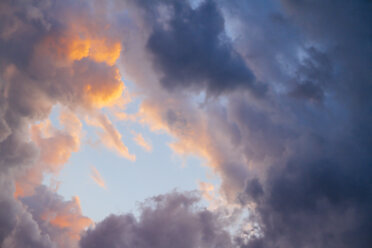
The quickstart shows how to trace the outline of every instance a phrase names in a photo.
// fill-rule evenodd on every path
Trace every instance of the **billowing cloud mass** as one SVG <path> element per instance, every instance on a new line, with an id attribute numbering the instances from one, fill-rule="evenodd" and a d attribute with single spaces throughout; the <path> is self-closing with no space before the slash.
<path id="1" fill-rule="evenodd" d="M 178 86 L 201 88 L 205 88 L 209 92 L 216 93 L 241 87 L 248 87 L 253 88 L 255 81 L 253 74 L 244 62 L 240 54 L 237 53 L 229 42 L 229 38 L 224 33 L 224 20 L 221 12 L 214 1 L 206 1 L 202 3 L 194 9 L 185 1 L 172 1 L 167 4 L 160 2 L 149 1 L 143 4 L 144 9 L 151 14 L 156 16 L 152 19 L 159 20 L 155 23 L 151 34 L 147 42 L 147 47 L 153 56 L 155 67 L 161 71 L 162 75 L 161 82 L 166 88 L 171 89 Z M 159 8 L 159 11 L 153 11 Z M 158 18 L 162 16 L 166 16 L 163 18 Z"/>
<path id="2" fill-rule="evenodd" d="M 372 91 L 372 1 L 321 0 L 240 1 L 236 0 L 166 1 L 155 0 L 95 1 L 14 1 L 2 0 L 0 6 L 0 245 L 5 248 L 32 247 L 160 247 L 321 248 L 372 247 L 372 215 L 372 101 L 370 96 Z M 115 112 L 115 117 L 148 126 L 153 131 L 164 131 L 174 138 L 170 146 L 176 154 L 200 156 L 221 180 L 219 195 L 225 205 L 211 211 L 198 206 L 199 198 L 189 193 L 170 193 L 152 198 L 139 208 L 139 218 L 130 214 L 112 215 L 90 227 L 91 221 L 81 211 L 78 198 L 68 201 L 41 184 L 44 174 L 58 172 L 71 155 L 81 147 L 81 119 L 100 129 L 99 141 L 123 157 L 132 161 L 136 158 L 109 117 L 110 111 L 101 112 L 101 108 L 114 108 L 126 89 L 121 77 L 132 82 L 141 104 L 137 113 Z M 244 224 L 236 227 L 223 209 L 233 205 L 249 214 L 238 216 Z M 58 105 L 64 109 L 60 116 L 61 128 L 54 127 L 48 117 L 53 106 Z M 137 134 L 135 141 L 146 149 L 148 144 Z M 203 184 L 203 192 L 208 192 L 208 184 Z"/>
<path id="3" fill-rule="evenodd" d="M 62 197 L 56 195 L 45 188 L 38 188 L 45 173 L 57 173 L 73 152 L 77 152 L 79 148 L 81 124 L 77 114 L 89 114 L 92 110 L 113 104 L 121 96 L 124 86 L 115 63 L 120 54 L 121 48 L 120 41 L 108 26 L 103 14 L 101 21 L 91 18 L 99 15 L 89 11 L 91 4 L 83 1 L 1 1 L 0 6 L 0 119 L 0 181 L 1 185 L 0 206 L 0 246 L 6 248 L 31 247 L 76 247 L 82 230 L 91 224 L 91 220 L 81 214 L 78 198 L 72 201 L 64 201 Z M 57 103 L 67 110 L 60 114 L 61 129 L 55 128 L 47 118 L 52 108 Z"/>
<path id="4" fill-rule="evenodd" d="M 34 219 L 38 224 L 41 232 L 46 234 L 58 247 L 77 247 L 76 244 L 80 237 L 81 232 L 87 227 L 92 224 L 92 220 L 82 215 L 79 197 L 76 196 L 69 201 L 64 201 L 62 197 L 51 191 L 44 186 L 40 186 L 36 189 L 36 193 L 31 196 L 22 198 L 21 201 L 31 213 Z"/>
<path id="5" fill-rule="evenodd" d="M 152 6 L 160 12 L 151 12 L 160 27 L 149 24 L 149 38 L 141 44 L 154 62 L 154 76 L 137 76 L 138 81 L 158 80 L 160 87 L 169 92 L 153 93 L 143 89 L 148 98 L 141 104 L 140 119 L 154 129 L 166 130 L 178 139 L 170 146 L 179 154 L 194 154 L 204 157 L 222 178 L 221 193 L 231 202 L 240 202 L 242 206 L 250 209 L 251 216 L 247 221 L 260 227 L 256 234 L 246 233 L 248 238 L 236 237 L 237 246 L 248 247 L 369 247 L 372 242 L 368 234 L 371 230 L 371 216 L 368 210 L 371 206 L 371 158 L 369 154 L 371 131 L 371 103 L 368 96 L 372 78 L 371 69 L 371 22 L 370 18 L 371 3 L 367 1 L 283 1 L 279 2 L 207 1 L 194 5 L 148 1 L 141 1 L 139 8 Z M 198 47 L 192 40 L 203 41 L 203 35 L 190 35 L 180 41 L 190 22 L 190 29 L 197 33 L 199 28 L 212 22 L 208 17 L 201 25 L 191 24 L 193 18 L 208 6 L 214 6 L 224 18 L 223 34 L 228 36 L 234 50 L 238 52 L 254 76 L 256 82 L 265 82 L 266 94 L 257 95 L 238 88 L 216 99 L 208 99 L 197 102 L 201 95 L 190 97 L 187 90 L 196 77 L 187 67 L 188 57 L 183 55 L 189 46 L 196 45 L 187 55 L 192 56 L 204 66 L 197 66 L 198 74 L 206 75 L 212 63 L 199 58 Z M 200 92 L 210 93 L 210 85 L 198 77 L 198 86 L 193 87 Z M 128 64 L 127 73 L 137 73 Z M 223 80 L 227 87 L 233 86 L 229 80 Z M 221 82 L 211 76 L 208 82 Z M 164 51 L 160 56 L 160 46 L 164 44 Z M 126 65 L 130 62 L 123 58 Z"/>
<path id="6" fill-rule="evenodd" d="M 95 228 L 87 231 L 82 238 L 80 244 L 82 248 L 115 247 L 121 247 L 125 248 L 134 247 L 142 248 L 149 247 L 159 248 L 184 247 L 222 247 L 231 247 L 231 242 L 229 234 L 223 228 L 223 223 L 212 213 L 207 210 L 197 209 L 195 205 L 199 198 L 191 194 L 182 194 L 175 192 L 167 195 L 161 195 L 150 199 L 141 206 L 141 213 L 138 219 L 131 214 L 125 215 L 111 215 L 101 222 L 97 224 Z"/>

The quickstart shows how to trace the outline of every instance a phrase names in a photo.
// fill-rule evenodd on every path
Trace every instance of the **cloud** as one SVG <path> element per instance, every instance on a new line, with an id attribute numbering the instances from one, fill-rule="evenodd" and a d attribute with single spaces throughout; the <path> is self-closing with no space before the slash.
<path id="1" fill-rule="evenodd" d="M 298 89 L 296 97 L 301 96 L 301 99 L 294 102 L 281 100 L 289 105 L 291 114 L 295 116 L 291 129 L 298 130 L 293 138 L 289 139 L 293 144 L 287 143 L 290 153 L 269 169 L 266 177 L 253 184 L 251 179 L 247 182 L 245 196 L 257 204 L 257 213 L 264 236 L 247 243 L 242 247 L 305 247 L 309 246 L 326 247 L 368 247 L 372 241 L 367 233 L 371 230 L 371 214 L 366 210 L 371 203 L 369 195 L 372 189 L 369 183 L 371 157 L 367 152 L 372 145 L 362 137 L 370 136 L 371 130 L 369 126 L 371 119 L 365 114 L 371 103 L 363 93 L 370 90 L 371 72 L 364 67 L 372 51 L 368 48 L 370 41 L 370 18 L 366 11 L 370 11 L 371 5 L 364 1 L 340 1 L 336 3 L 329 1 L 322 2 L 290 1 L 282 1 L 291 21 L 297 25 L 309 43 L 315 44 L 306 53 L 306 59 L 299 64 L 298 75 L 309 78 L 311 86 Z M 322 106 L 309 104 L 314 98 L 314 92 L 321 93 Z M 346 51 L 350 49 L 356 49 L 352 54 Z M 313 92 L 315 85 L 319 89 Z M 315 15 L 308 15 L 311 11 Z M 333 117 L 329 118 L 330 112 Z"/>
<path id="2" fill-rule="evenodd" d="M 80 239 L 81 232 L 93 223 L 91 219 L 82 215 L 79 197 L 75 196 L 69 201 L 64 201 L 62 197 L 51 191 L 43 185 L 36 188 L 36 192 L 31 196 L 25 197 L 21 199 L 22 203 L 25 204 L 32 214 L 33 218 L 38 224 L 42 232 L 48 235 L 50 239 L 60 247 L 78 247 L 77 244 Z"/>
<path id="3" fill-rule="evenodd" d="M 90 118 L 86 119 L 87 123 L 90 125 L 98 127 L 102 129 L 102 133 L 99 133 L 100 137 L 100 141 L 109 148 L 115 150 L 119 155 L 124 157 L 134 162 L 136 158 L 133 154 L 129 153 L 129 151 L 127 147 L 121 140 L 121 135 L 111 122 L 106 115 L 99 113 L 92 118 Z"/>
<path id="4" fill-rule="evenodd" d="M 38 190 L 37 185 L 41 183 L 45 173 L 57 173 L 73 152 L 79 150 L 81 124 L 75 114 L 88 114 L 103 107 L 113 105 L 120 97 L 125 87 L 115 63 L 121 52 L 120 40 L 108 25 L 108 19 L 97 12 L 90 12 L 95 4 L 82 1 L 32 1 L 23 3 L 5 0 L 0 2 L 0 107 L 0 182 L 2 190 L 0 197 L 0 246 L 7 248 L 30 247 L 56 247 L 58 243 L 62 247 L 76 247 L 76 240 L 79 236 L 79 232 L 87 225 L 89 219 L 84 219 L 76 206 L 77 201 L 64 205 L 62 199 L 56 204 L 67 209 L 58 209 L 52 214 L 55 218 L 42 220 L 38 213 L 51 202 L 47 200 L 40 205 L 26 206 L 22 199 L 48 198 L 48 190 Z M 61 130 L 55 128 L 46 120 L 52 108 L 56 103 L 74 113 L 60 115 Z M 54 220 L 71 223 L 67 226 L 59 226 L 52 236 Z M 74 216 L 65 213 L 71 210 Z M 102 18 L 98 22 L 93 16 Z"/>
<path id="5" fill-rule="evenodd" d="M 150 199 L 141 206 L 140 211 L 140 215 L 138 219 L 131 214 L 123 215 L 111 215 L 98 224 L 93 228 L 87 230 L 80 242 L 81 248 L 108 247 L 157 247 L 161 248 L 180 247 L 231 247 L 231 241 L 228 232 L 223 229 L 223 225 L 218 216 L 207 210 L 197 208 L 196 205 L 198 198 L 191 194 L 183 194 L 174 192 L 169 194 L 157 196 Z"/>
<path id="6" fill-rule="evenodd" d="M 52 247 L 52 242 L 46 234 L 41 232 L 39 225 L 36 223 L 31 214 L 20 202 L 14 199 L 11 193 L 11 181 L 3 177 L 2 176 L 0 182 L 2 190 L 0 194 L 0 201 L 1 211 L 0 210 L 1 221 L 0 242 L 3 248 L 19 247 L 23 247 L 27 246 L 32 247 L 38 247 L 45 248 Z"/>
<path id="7" fill-rule="evenodd" d="M 161 83 L 167 90 L 177 90 L 177 88 L 189 88 L 199 90 L 206 90 L 211 94 L 218 94 L 225 91 L 230 91 L 239 88 L 251 89 L 254 93 L 260 93 L 264 92 L 264 86 L 256 82 L 255 77 L 244 61 L 240 54 L 235 51 L 228 38 L 225 33 L 224 20 L 221 11 L 215 1 L 204 1 L 198 7 L 194 8 L 187 2 L 183 1 L 162 2 L 160 1 L 141 1 L 137 3 L 142 9 L 146 11 L 146 15 L 150 16 L 149 21 L 152 31 L 147 41 L 146 47 L 152 56 L 155 69 L 161 73 Z"/>
<path id="8" fill-rule="evenodd" d="M 96 184 L 101 187 L 105 189 L 106 189 L 105 181 L 104 180 L 98 171 L 93 165 L 91 168 L 91 177 Z"/>
<path id="9" fill-rule="evenodd" d="M 84 1 L 34 1 L 23 3 L 5 0 L 0 3 L 0 184 L 0 246 L 5 247 L 54 247 L 61 242 L 66 242 L 62 247 L 78 245 L 76 240 L 89 221 L 82 216 L 76 199 L 66 203 L 47 190 L 36 187 L 43 173 L 55 172 L 79 146 L 79 122 L 67 117 L 64 130 L 57 130 L 45 122 L 54 104 L 60 104 L 73 112 L 81 114 L 102 130 L 101 141 L 122 156 L 134 161 L 135 156 L 129 152 L 114 124 L 98 109 L 115 105 L 125 89 L 119 71 L 118 63 L 125 76 L 136 84 L 136 89 L 143 99 L 138 115 L 120 116 L 148 124 L 154 130 L 164 130 L 176 138 L 171 147 L 177 154 L 201 156 L 221 178 L 220 192 L 228 204 L 238 204 L 250 212 L 245 226 L 232 239 L 223 229 L 219 217 L 209 211 L 194 208 L 192 197 L 176 194 L 154 198 L 151 205 L 144 206 L 138 219 L 130 215 L 112 216 L 87 231 L 80 243 L 82 247 L 113 246 L 205 247 L 261 247 L 367 247 L 371 246 L 371 155 L 372 118 L 371 113 L 371 5 L 369 1 L 239 1 L 207 0 L 195 6 L 185 1 L 129 1 L 106 4 Z M 28 178 L 36 178 L 31 185 L 35 193 L 14 199 L 15 185 L 29 171 L 34 171 Z"/>
<path id="10" fill-rule="evenodd" d="M 152 147 L 150 143 L 149 143 L 143 138 L 142 134 L 134 132 L 133 130 L 132 133 L 134 135 L 133 139 L 136 143 L 147 151 L 149 152 L 152 151 Z"/>
<path id="11" fill-rule="evenodd" d="M 229 33 L 231 45 L 249 67 L 257 82 L 266 82 L 266 94 L 254 98 L 244 88 L 219 92 L 219 98 L 198 100 L 204 96 L 190 93 L 189 88 L 208 89 L 209 85 L 201 78 L 193 78 L 182 86 L 176 85 L 171 91 L 171 82 L 179 82 L 183 80 L 177 68 L 178 64 L 169 59 L 181 54 L 171 46 L 175 40 L 180 49 L 193 43 L 193 37 L 199 37 L 203 41 L 203 35 L 197 35 L 179 40 L 188 31 L 187 26 L 202 7 L 191 8 L 186 4 L 165 5 L 153 9 L 155 13 L 145 10 L 150 20 L 161 11 L 167 14 L 155 21 L 158 30 L 149 25 L 148 38 L 134 46 L 139 50 L 146 49 L 158 64 L 153 72 L 146 62 L 142 67 L 147 76 L 138 75 L 135 69 L 130 70 L 142 88 L 145 98 L 139 112 L 141 122 L 149 124 L 154 130 L 165 130 L 177 139 L 172 145 L 173 150 L 180 154 L 192 154 L 206 158 L 207 162 L 222 178 L 221 191 L 230 203 L 238 203 L 251 211 L 251 217 L 246 220 L 253 226 L 260 226 L 251 233 L 241 230 L 249 238 L 235 237 L 239 247 L 351 247 L 368 247 L 372 242 L 367 234 L 371 229 L 368 208 L 370 204 L 370 169 L 371 157 L 368 152 L 371 146 L 370 137 L 372 120 L 370 116 L 371 101 L 367 93 L 371 91 L 371 51 L 370 47 L 371 37 L 370 3 L 366 1 L 311 2 L 290 0 L 281 2 L 243 1 L 219 1 L 216 8 L 221 10 L 225 28 Z M 149 44 L 153 34 L 158 35 L 160 44 L 166 44 L 163 49 L 152 51 Z M 144 58 L 132 52 L 130 59 L 140 66 Z M 197 33 L 198 28 L 207 24 L 203 23 L 189 28 Z M 157 81 L 166 89 L 166 93 L 157 88 Z M 173 71 L 167 71 L 163 63 L 169 63 Z M 154 4 L 144 1 L 144 9 Z M 163 81 L 170 74 L 169 86 Z M 182 21 L 172 15 L 176 12 Z M 192 79 L 199 83 L 193 86 Z M 130 62 L 124 58 L 125 65 Z"/>
<path id="12" fill-rule="evenodd" d="M 35 161 L 33 166 L 21 172 L 17 175 L 15 197 L 31 195 L 36 187 L 42 183 L 44 173 L 50 173 L 56 175 L 62 167 L 69 159 L 72 153 L 78 151 L 80 144 L 80 134 L 82 126 L 81 122 L 73 113 L 63 110 L 60 114 L 59 121 L 62 126 L 62 131 L 52 126 L 50 120 L 45 121 L 31 126 L 31 139 L 40 151 L 37 161 Z"/>

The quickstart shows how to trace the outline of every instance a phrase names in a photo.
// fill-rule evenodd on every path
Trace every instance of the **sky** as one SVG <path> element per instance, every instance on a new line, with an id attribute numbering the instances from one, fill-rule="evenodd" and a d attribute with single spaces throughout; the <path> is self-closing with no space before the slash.
<path id="1" fill-rule="evenodd" d="M 230 0 L 1 0 L 0 9 L 0 248 L 254 248 L 366 248 L 372 246 L 372 99 L 372 2 L 368 0 L 254 0 L 248 1 Z"/>

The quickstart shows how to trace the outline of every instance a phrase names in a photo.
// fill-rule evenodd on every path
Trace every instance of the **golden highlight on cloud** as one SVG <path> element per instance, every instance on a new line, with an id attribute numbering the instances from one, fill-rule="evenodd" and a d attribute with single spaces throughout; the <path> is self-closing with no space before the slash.
<path id="1" fill-rule="evenodd" d="M 68 13 L 71 19 L 76 21 L 67 21 L 65 28 L 56 32 L 50 32 L 37 43 L 31 56 L 30 71 L 36 79 L 49 80 L 56 81 L 51 85 L 45 85 L 49 91 L 60 93 L 63 101 L 71 107 L 76 108 L 79 102 L 85 108 L 95 107 L 100 108 L 112 105 L 119 99 L 123 92 L 124 88 L 120 73 L 115 64 L 120 56 L 121 50 L 121 41 L 112 35 L 108 35 L 108 30 L 99 24 L 86 23 L 87 21 Z"/>
<path id="2" fill-rule="evenodd" d="M 80 60 L 87 57 L 97 62 L 103 62 L 109 65 L 114 65 L 117 59 L 119 58 L 121 50 L 121 46 L 119 42 L 115 42 L 113 43 L 108 41 L 104 39 L 82 39 L 79 37 L 75 37 L 75 39 L 66 42 L 67 46 L 67 51 L 66 51 L 68 55 L 71 60 Z"/>
<path id="3" fill-rule="evenodd" d="M 106 189 L 105 181 L 104 180 L 98 171 L 94 166 L 91 166 L 91 175 L 90 175 L 93 181 L 99 186 L 105 189 Z"/>
<path id="4" fill-rule="evenodd" d="M 134 135 L 133 139 L 136 143 L 147 151 L 149 152 L 152 151 L 152 146 L 149 142 L 145 140 L 141 133 L 137 133 L 134 131 L 132 131 L 133 137 Z"/>

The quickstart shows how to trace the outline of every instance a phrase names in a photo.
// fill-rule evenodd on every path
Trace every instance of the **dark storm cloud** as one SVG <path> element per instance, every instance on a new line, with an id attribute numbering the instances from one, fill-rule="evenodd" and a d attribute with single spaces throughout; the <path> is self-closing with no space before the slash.
<path id="1" fill-rule="evenodd" d="M 224 91 L 230 91 L 239 88 L 247 88 L 252 90 L 256 93 L 262 93 L 264 89 L 263 85 L 259 85 L 256 81 L 254 75 L 245 63 L 243 59 L 234 49 L 230 41 L 225 32 L 224 20 L 221 11 L 215 2 L 210 0 L 202 2 L 197 8 L 192 8 L 187 1 L 147 2 L 142 3 L 152 15 L 153 29 L 147 43 L 147 47 L 152 55 L 155 68 L 159 70 L 162 76 L 161 81 L 164 87 L 170 90 L 176 90 L 176 88 L 190 88 L 200 90 L 206 89 L 208 93 L 218 94 Z M 158 7 L 163 11 L 155 12 L 155 11 Z"/>
<path id="2" fill-rule="evenodd" d="M 309 57 L 304 60 L 297 70 L 296 73 L 294 88 L 289 94 L 295 97 L 302 98 L 317 102 L 322 102 L 324 98 L 325 90 L 328 85 L 326 84 L 332 80 L 333 69 L 331 63 L 329 60 L 327 55 L 319 51 L 313 47 L 310 47 L 307 51 Z"/>
<path id="3" fill-rule="evenodd" d="M 372 192 L 371 177 L 372 170 L 370 166 L 372 161 L 365 151 L 359 151 L 360 148 L 343 141 L 340 146 L 328 143 L 316 141 L 309 145 L 317 146 L 318 150 L 292 157 L 283 167 L 279 165 L 274 166 L 270 169 L 267 180 L 261 184 L 257 184 L 256 179 L 247 183 L 246 194 L 254 199 L 257 205 L 256 211 L 259 216 L 264 236 L 259 242 L 265 247 L 369 247 L 372 241 L 370 236 L 372 215 L 369 210 L 372 204 L 371 190 Z"/>
<path id="4" fill-rule="evenodd" d="M 175 192 L 168 194 L 154 197 L 144 204 L 140 210 L 140 215 L 138 219 L 131 215 L 112 215 L 96 225 L 94 229 L 89 229 L 83 237 L 80 243 L 82 248 L 115 247 L 129 248 L 133 247 L 144 248 L 150 247 L 157 248 L 171 248 L 175 247 L 184 248 L 191 248 L 198 247 L 203 248 L 218 247 L 222 248 L 227 247 L 231 247 L 231 243 L 229 234 L 223 230 L 223 225 L 218 216 L 205 209 L 198 209 L 195 205 L 199 199 L 191 194 L 186 193 L 184 194 Z"/>
<path id="5" fill-rule="evenodd" d="M 371 4 L 369 1 L 329 1 L 317 2 L 284 0 L 283 4 L 294 23 L 301 26 L 304 37 L 311 41 L 321 49 L 326 49 L 321 58 L 318 54 L 318 59 L 322 60 L 327 59 L 335 71 L 333 80 L 326 80 L 333 82 L 329 86 L 330 90 L 342 93 L 342 97 L 347 97 L 356 104 L 360 104 L 370 100 L 368 96 L 371 91 L 371 85 L 367 82 L 372 78 L 372 73 L 370 69 L 370 57 L 372 52 L 371 41 L 372 32 L 371 27 L 372 18 L 370 14 Z M 325 65 L 322 70 L 329 66 Z M 318 75 L 323 75 L 319 72 Z M 338 79 L 338 84 L 335 83 Z"/>
<path id="6" fill-rule="evenodd" d="M 263 235 L 257 236 L 248 242 L 236 238 L 241 247 L 257 248 L 278 247 L 292 248 L 297 247 L 371 247 L 372 215 L 370 210 L 372 206 L 372 161 L 371 150 L 372 102 L 370 97 L 372 81 L 372 73 L 371 48 L 372 40 L 371 3 L 366 1 L 282 1 L 289 20 L 300 28 L 298 32 L 308 44 L 313 44 L 307 50 L 306 58 L 299 62 L 293 78 L 288 81 L 289 95 L 275 95 L 276 112 L 295 118 L 283 129 L 273 124 L 272 120 L 258 119 L 246 111 L 234 112 L 241 130 L 246 127 L 248 131 L 261 130 L 275 135 L 263 135 L 259 140 L 271 140 L 265 147 L 277 144 L 285 150 L 275 154 L 278 160 L 272 164 L 264 178 L 255 178 L 247 180 L 245 192 L 241 198 L 243 202 L 248 201 L 256 203 L 255 213 Z M 238 110 L 250 108 L 240 104 Z M 251 128 L 256 121 L 258 129 Z M 284 135 L 287 129 L 290 135 Z M 269 154 L 277 152 L 273 149 Z M 260 113 L 264 116 L 270 114 Z M 322 102 L 321 106 L 316 103 Z"/>

